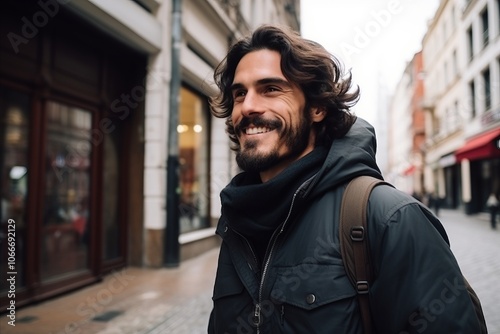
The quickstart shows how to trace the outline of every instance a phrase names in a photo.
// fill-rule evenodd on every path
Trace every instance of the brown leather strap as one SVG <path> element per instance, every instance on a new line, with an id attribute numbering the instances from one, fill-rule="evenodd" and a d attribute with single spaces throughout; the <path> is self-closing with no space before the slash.
<path id="1" fill-rule="evenodd" d="M 389 184 L 381 180 L 368 176 L 360 176 L 350 181 L 345 190 L 342 201 L 340 217 L 339 235 L 342 256 L 347 274 L 357 292 L 364 332 L 366 334 L 372 334 L 372 325 L 370 308 L 369 303 L 369 291 L 372 274 L 370 263 L 369 250 L 367 235 L 368 231 L 366 221 L 368 200 L 371 192 L 374 187 L 380 184 Z"/>

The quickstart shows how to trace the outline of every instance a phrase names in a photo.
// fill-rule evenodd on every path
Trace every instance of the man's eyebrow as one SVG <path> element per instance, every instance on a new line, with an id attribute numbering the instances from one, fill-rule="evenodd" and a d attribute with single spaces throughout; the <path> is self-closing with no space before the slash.
<path id="1" fill-rule="evenodd" d="M 230 91 L 233 92 L 236 90 L 244 88 L 244 85 L 240 83 L 233 83 L 230 87 Z"/>
<path id="2" fill-rule="evenodd" d="M 268 78 L 264 78 L 257 81 L 257 83 L 258 85 L 275 84 L 281 85 L 289 87 L 293 86 L 287 81 L 287 80 L 280 77 L 272 77 Z"/>
<path id="3" fill-rule="evenodd" d="M 259 86 L 270 84 L 274 84 L 286 86 L 286 87 L 290 88 L 293 86 L 288 81 L 282 78 L 278 77 L 272 77 L 268 78 L 264 78 L 259 80 L 255 83 Z M 233 91 L 245 88 L 245 86 L 241 83 L 234 83 L 230 86 L 230 90 Z"/>

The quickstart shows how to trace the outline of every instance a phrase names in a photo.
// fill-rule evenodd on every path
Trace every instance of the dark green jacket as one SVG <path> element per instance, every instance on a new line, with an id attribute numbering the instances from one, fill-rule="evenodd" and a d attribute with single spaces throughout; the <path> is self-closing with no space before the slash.
<path id="1" fill-rule="evenodd" d="M 223 215 L 217 227 L 217 233 L 223 238 L 213 295 L 214 306 L 210 319 L 208 334 L 241 333 L 363 333 L 355 290 L 346 275 L 339 249 L 338 223 L 341 200 L 347 181 L 358 175 L 370 175 L 381 178 L 375 159 L 375 136 L 373 128 L 359 117 L 345 138 L 335 140 L 320 171 L 297 190 L 292 206 L 298 208 L 274 233 L 267 250 L 263 265 L 258 265 L 249 242 L 234 230 Z M 479 326 L 472 303 L 464 287 L 461 271 L 449 247 L 446 234 L 437 218 L 412 197 L 388 186 L 377 186 L 372 193 L 368 207 L 369 242 L 375 278 L 370 290 L 370 300 L 374 327 L 379 334 L 428 333 L 479 333 Z"/>

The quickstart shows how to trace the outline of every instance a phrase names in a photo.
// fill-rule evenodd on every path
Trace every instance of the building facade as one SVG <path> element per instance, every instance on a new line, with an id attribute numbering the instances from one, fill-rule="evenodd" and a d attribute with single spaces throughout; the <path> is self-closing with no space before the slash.
<path id="1" fill-rule="evenodd" d="M 470 213 L 486 211 L 486 199 L 490 193 L 499 191 L 500 168 L 499 163 L 500 151 L 499 147 L 500 129 L 500 92 L 498 83 L 500 79 L 500 8 L 498 0 L 471 1 L 451 0 L 442 0 L 429 26 L 422 43 L 424 85 L 425 133 L 425 144 L 422 151 L 425 156 L 424 188 L 427 192 L 435 194 L 443 207 L 458 208 Z"/>
<path id="2" fill-rule="evenodd" d="M 424 83 L 425 87 L 426 129 L 426 155 L 425 186 L 429 193 L 445 207 L 454 208 L 460 206 L 460 169 L 456 162 L 454 151 L 460 147 L 462 140 L 464 123 L 462 109 L 465 103 L 465 98 L 461 79 L 464 67 L 464 51 L 462 38 L 461 9 L 459 4 L 455 1 L 441 1 L 436 13 L 423 40 L 422 45 L 425 79 Z"/>
<path id="3" fill-rule="evenodd" d="M 397 84 L 391 100 L 389 111 L 389 143 L 388 150 L 389 154 L 388 161 L 388 172 L 385 177 L 390 182 L 403 191 L 410 194 L 414 192 L 413 172 L 415 164 L 412 153 L 413 145 L 413 139 L 411 134 L 413 131 L 413 101 L 416 91 L 416 81 L 415 68 L 416 64 L 415 58 L 408 63 L 402 76 Z"/>
<path id="4" fill-rule="evenodd" d="M 395 92 L 392 98 L 390 112 L 390 145 L 389 149 L 390 163 L 390 168 L 386 178 L 400 189 L 421 199 L 427 194 L 424 178 L 425 154 L 424 148 L 425 142 L 425 112 L 423 108 L 424 90 L 423 77 L 423 61 L 422 52 L 417 52 L 407 64 L 404 72 L 396 87 Z"/>
<path id="5" fill-rule="evenodd" d="M 12 263 L 15 270 L 16 304 L 21 306 L 96 282 L 112 271 L 128 265 L 160 267 L 164 265 L 166 232 L 167 220 L 167 161 L 169 154 L 169 128 L 177 132 L 178 176 L 178 230 L 175 236 L 179 243 L 181 260 L 197 255 L 219 243 L 213 232 L 220 211 L 219 192 L 236 172 L 223 121 L 210 116 L 208 98 L 216 91 L 212 81 L 213 69 L 225 54 L 229 44 L 261 23 L 283 23 L 300 30 L 299 1 L 242 0 L 238 1 L 196 0 L 171 1 L 155 0 L 40 0 L 25 2 L 5 1 L 0 4 L 0 161 L 2 200 L 0 208 L 0 242 L 2 263 Z M 173 50 L 172 38 L 178 27 L 180 34 L 178 67 L 172 68 Z M 8 305 L 6 271 L 0 273 L 1 306 Z M 170 94 L 174 80 L 179 82 L 179 94 Z M 171 112 L 175 112 L 176 124 L 172 127 Z M 15 226 L 15 239 L 10 230 Z"/>
<path id="6" fill-rule="evenodd" d="M 464 95 L 468 97 L 466 112 L 464 114 L 465 124 L 463 142 L 455 153 L 457 161 L 461 168 L 462 196 L 466 212 L 473 213 L 487 210 L 486 202 L 490 192 L 500 196 L 500 33 L 500 0 L 484 0 L 482 1 L 466 1 L 463 10 L 463 29 L 465 40 L 466 65 L 463 75 L 463 83 Z"/>

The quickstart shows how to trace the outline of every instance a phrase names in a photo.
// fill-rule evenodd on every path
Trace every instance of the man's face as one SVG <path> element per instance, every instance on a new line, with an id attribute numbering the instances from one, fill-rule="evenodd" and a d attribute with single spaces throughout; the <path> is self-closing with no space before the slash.
<path id="1" fill-rule="evenodd" d="M 309 112 L 305 113 L 305 96 L 298 86 L 288 81 L 283 74 L 280 67 L 281 55 L 277 52 L 264 49 L 248 53 L 241 59 L 236 69 L 232 89 L 234 103 L 231 117 L 240 146 L 236 159 L 238 164 L 242 170 L 260 172 L 263 181 L 268 180 L 283 170 L 286 166 L 310 152 L 314 147 L 314 136 L 311 130 L 312 121 Z"/>

